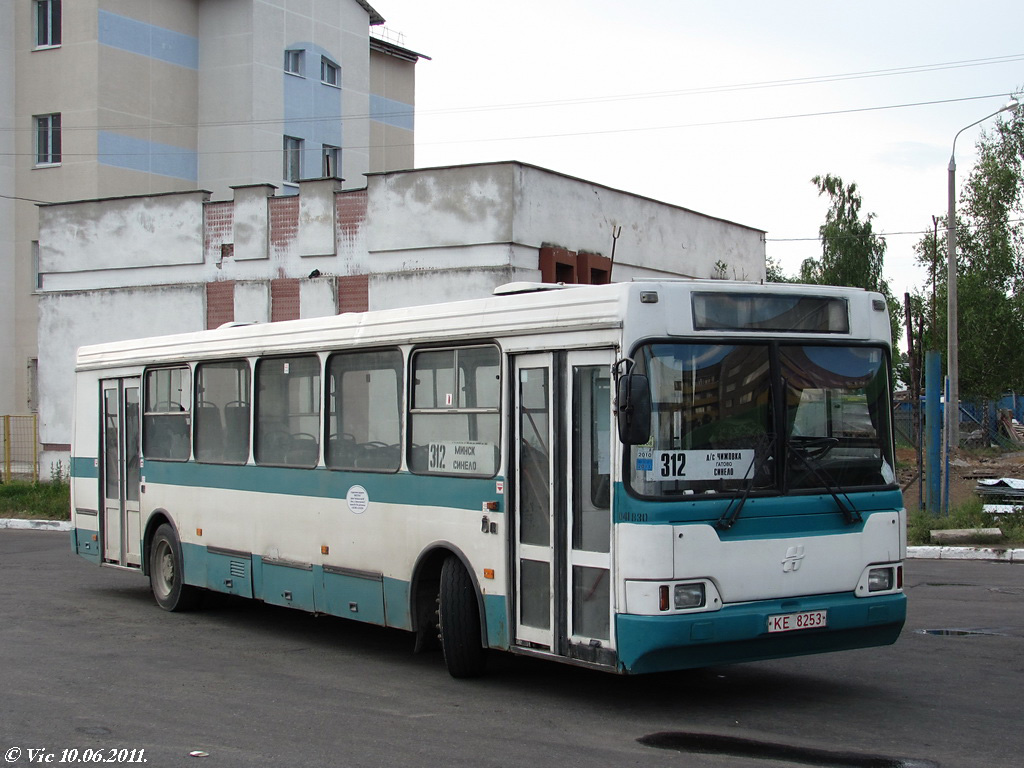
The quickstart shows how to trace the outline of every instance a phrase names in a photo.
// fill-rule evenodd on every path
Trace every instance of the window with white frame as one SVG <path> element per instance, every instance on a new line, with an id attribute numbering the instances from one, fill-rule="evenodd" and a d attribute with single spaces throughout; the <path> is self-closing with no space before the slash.
<path id="1" fill-rule="evenodd" d="M 303 76 L 304 51 L 301 49 L 291 49 L 285 51 L 285 59 L 284 68 L 287 73 Z"/>
<path id="2" fill-rule="evenodd" d="M 339 147 L 328 145 L 323 145 L 322 160 L 322 177 L 327 178 L 340 177 L 340 163 L 341 151 Z"/>
<path id="3" fill-rule="evenodd" d="M 60 113 L 38 115 L 34 117 L 36 136 L 36 166 L 55 165 L 61 163 L 61 117 Z"/>
<path id="4" fill-rule="evenodd" d="M 54 47 L 61 45 L 61 0 L 35 0 L 36 26 L 36 47 Z"/>
<path id="5" fill-rule="evenodd" d="M 303 140 L 295 137 L 285 136 L 283 145 L 284 155 L 283 177 L 286 182 L 297 183 L 301 177 L 301 157 Z"/>
<path id="6" fill-rule="evenodd" d="M 325 57 L 321 57 L 321 79 L 323 83 L 340 88 L 340 68 L 336 63 Z"/>

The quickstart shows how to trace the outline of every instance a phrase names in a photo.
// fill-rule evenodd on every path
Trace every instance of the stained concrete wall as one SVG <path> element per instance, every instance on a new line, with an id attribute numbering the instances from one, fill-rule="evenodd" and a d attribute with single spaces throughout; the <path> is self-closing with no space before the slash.
<path id="1" fill-rule="evenodd" d="M 761 231 L 532 166 L 511 162 L 370 174 L 364 190 L 340 191 L 335 180 L 301 181 L 299 196 L 274 196 L 271 185 L 236 187 L 231 202 L 210 202 L 202 191 L 49 205 L 40 208 L 40 257 L 44 280 L 40 296 L 40 436 L 56 450 L 43 461 L 68 458 L 59 447 L 70 442 L 73 356 L 77 345 L 205 328 L 207 321 L 207 283 L 230 282 L 235 321 L 268 322 L 272 316 L 272 281 L 284 279 L 298 285 L 298 315 L 305 318 L 333 314 L 344 308 L 339 281 L 355 278 L 364 307 L 380 309 L 478 297 L 509 281 L 540 281 L 540 252 L 545 245 L 610 257 L 614 235 L 618 232 L 613 280 L 665 276 L 714 277 L 717 262 L 726 262 L 733 276 L 754 280 L 764 278 L 764 245 Z"/>

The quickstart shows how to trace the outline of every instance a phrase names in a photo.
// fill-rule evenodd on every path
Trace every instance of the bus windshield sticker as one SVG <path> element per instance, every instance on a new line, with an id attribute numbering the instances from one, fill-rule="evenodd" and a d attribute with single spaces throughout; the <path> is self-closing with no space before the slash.
<path id="1" fill-rule="evenodd" d="M 646 472 L 650 473 L 654 468 L 653 461 L 653 434 L 646 444 L 637 446 L 636 461 L 636 472 Z"/>
<path id="2" fill-rule="evenodd" d="M 349 510 L 354 514 L 362 514 L 368 508 L 369 502 L 368 494 L 364 487 L 359 485 L 355 485 L 350 487 L 346 495 L 346 499 Z"/>
<path id="3" fill-rule="evenodd" d="M 451 474 L 493 475 L 495 470 L 495 455 L 494 446 L 490 443 L 482 442 L 461 441 L 457 442 L 431 442 L 428 446 L 428 472 Z"/>
<path id="4" fill-rule="evenodd" d="M 697 450 L 653 451 L 653 456 L 648 461 L 653 465 L 646 469 L 646 480 L 656 482 L 665 482 L 681 480 L 692 481 L 734 480 L 747 479 L 751 474 L 755 453 L 755 449 L 730 449 L 728 450 Z M 641 470 L 639 454 L 637 470 Z"/>

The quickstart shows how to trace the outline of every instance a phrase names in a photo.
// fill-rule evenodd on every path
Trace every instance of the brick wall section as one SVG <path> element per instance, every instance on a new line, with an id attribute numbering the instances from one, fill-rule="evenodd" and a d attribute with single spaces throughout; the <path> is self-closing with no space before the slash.
<path id="1" fill-rule="evenodd" d="M 204 260 L 215 262 L 220 260 L 221 252 L 220 245 L 233 242 L 233 217 L 234 205 L 233 201 L 224 201 L 220 202 L 204 203 Z"/>
<path id="2" fill-rule="evenodd" d="M 207 283 L 206 288 L 206 329 L 216 328 L 225 323 L 234 322 L 234 281 L 221 281 L 223 282 Z"/>
<path id="3" fill-rule="evenodd" d="M 560 282 L 571 283 L 577 283 L 577 253 L 563 248 L 548 246 L 540 248 L 539 261 L 542 283 L 556 283 Z"/>
<path id="4" fill-rule="evenodd" d="M 337 278 L 337 301 L 339 314 L 349 312 L 362 312 L 368 310 L 368 303 L 369 281 L 368 275 L 356 275 L 354 276 L 342 276 Z"/>
<path id="5" fill-rule="evenodd" d="M 336 241 L 345 240 L 349 241 L 354 239 L 366 220 L 368 199 L 366 190 L 359 190 L 335 195 L 336 215 Z"/>
<path id="6" fill-rule="evenodd" d="M 577 252 L 554 246 L 543 246 L 539 252 L 539 264 L 542 282 L 549 283 L 605 284 L 610 281 L 611 261 L 608 257 L 595 253 Z"/>
<path id="7" fill-rule="evenodd" d="M 299 200 L 298 195 L 269 198 L 270 236 L 271 248 L 281 251 L 294 247 L 298 232 Z"/>
<path id="8" fill-rule="evenodd" d="M 596 285 L 610 283 L 611 259 L 600 254 L 580 252 L 577 258 L 577 278 L 580 283 Z"/>
<path id="9" fill-rule="evenodd" d="M 300 319 L 300 280 L 295 278 L 279 278 L 271 281 L 271 322 L 287 320 Z"/>

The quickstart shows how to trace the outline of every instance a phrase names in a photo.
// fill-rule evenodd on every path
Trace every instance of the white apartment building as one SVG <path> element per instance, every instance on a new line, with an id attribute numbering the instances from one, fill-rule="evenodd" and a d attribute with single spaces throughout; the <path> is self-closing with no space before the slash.
<path id="1" fill-rule="evenodd" d="M 214 199 L 232 199 L 234 186 L 271 183 L 284 195 L 297 193 L 299 179 L 334 177 L 347 179 L 340 188 L 365 187 L 364 174 L 413 167 L 415 64 L 422 56 L 370 32 L 385 20 L 363 0 L 0 0 L 0 72 L 0 329 L 0 414 L 37 410 L 38 298 L 44 277 L 39 270 L 38 203 L 208 190 Z"/>

